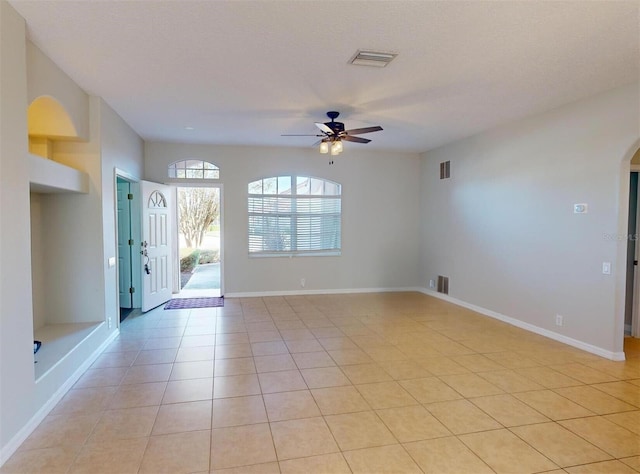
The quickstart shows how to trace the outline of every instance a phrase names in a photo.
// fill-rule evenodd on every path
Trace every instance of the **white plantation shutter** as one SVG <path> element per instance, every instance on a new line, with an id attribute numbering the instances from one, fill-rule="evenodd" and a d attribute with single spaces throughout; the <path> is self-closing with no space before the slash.
<path id="1" fill-rule="evenodd" d="M 259 179 L 249 184 L 248 210 L 249 220 L 249 253 L 255 255 L 280 255 L 339 254 L 341 246 L 341 186 L 337 183 L 310 177 L 288 176 Z"/>

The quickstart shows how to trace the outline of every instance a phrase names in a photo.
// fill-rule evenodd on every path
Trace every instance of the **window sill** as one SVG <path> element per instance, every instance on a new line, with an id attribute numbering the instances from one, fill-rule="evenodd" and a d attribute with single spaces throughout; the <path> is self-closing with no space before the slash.
<path id="1" fill-rule="evenodd" d="M 249 258 L 280 258 L 284 257 L 288 258 L 301 257 L 330 257 L 341 256 L 341 251 L 340 250 L 336 251 L 329 251 L 307 252 L 269 252 L 253 253 L 249 253 Z"/>

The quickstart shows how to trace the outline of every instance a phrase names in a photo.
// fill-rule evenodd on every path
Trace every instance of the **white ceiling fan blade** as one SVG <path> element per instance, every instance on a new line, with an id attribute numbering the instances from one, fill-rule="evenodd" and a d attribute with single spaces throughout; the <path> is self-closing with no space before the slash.
<path id="1" fill-rule="evenodd" d="M 316 127 L 317 127 L 323 132 L 327 134 L 332 135 L 334 134 L 334 131 L 329 127 L 326 124 L 318 122 L 315 122 Z"/>

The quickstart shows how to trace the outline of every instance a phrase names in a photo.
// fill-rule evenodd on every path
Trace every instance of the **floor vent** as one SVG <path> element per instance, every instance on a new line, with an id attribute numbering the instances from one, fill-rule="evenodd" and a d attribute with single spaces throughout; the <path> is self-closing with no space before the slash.
<path id="1" fill-rule="evenodd" d="M 450 161 L 440 162 L 440 179 L 446 179 L 450 178 Z"/>
<path id="2" fill-rule="evenodd" d="M 449 278 L 444 276 L 438 276 L 437 288 L 437 292 L 445 294 L 449 294 Z"/>

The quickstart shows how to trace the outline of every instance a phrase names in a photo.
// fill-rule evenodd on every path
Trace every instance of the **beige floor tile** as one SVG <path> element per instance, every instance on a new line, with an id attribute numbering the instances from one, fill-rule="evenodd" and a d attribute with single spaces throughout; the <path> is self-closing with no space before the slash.
<path id="1" fill-rule="evenodd" d="M 556 423 L 544 423 L 511 428 L 511 431 L 560 467 L 566 467 L 612 459 L 609 455 L 592 444 Z"/>
<path id="2" fill-rule="evenodd" d="M 249 340 L 251 343 L 258 342 L 282 341 L 281 333 L 276 329 L 273 330 L 261 331 L 249 332 Z"/>
<path id="3" fill-rule="evenodd" d="M 620 459 L 620 461 L 634 469 L 639 472 L 640 472 L 640 456 L 636 456 L 632 457 Z"/>
<path id="4" fill-rule="evenodd" d="M 298 368 L 303 369 L 327 367 L 332 367 L 336 365 L 334 361 L 326 351 L 322 350 L 315 352 L 305 352 L 295 353 L 292 355 Z"/>
<path id="5" fill-rule="evenodd" d="M 167 385 L 167 382 L 152 382 L 148 383 L 125 385 L 121 385 L 111 400 L 109 407 L 111 409 L 147 406 L 160 405 L 164 393 Z"/>
<path id="6" fill-rule="evenodd" d="M 212 403 L 210 399 L 205 401 L 200 401 L 162 405 L 159 411 L 152 431 L 152 435 L 159 435 L 189 431 L 206 430 L 211 430 L 211 423 Z"/>
<path id="7" fill-rule="evenodd" d="M 67 446 L 65 447 L 58 447 L 19 451 L 14 454 L 7 461 L 0 469 L 3 474 L 63 474 L 67 473 L 77 454 L 79 447 L 76 446 L 72 447 Z"/>
<path id="8" fill-rule="evenodd" d="M 592 368 L 579 363 L 573 363 L 569 364 L 565 364 L 548 366 L 551 369 L 578 380 L 586 384 L 602 383 L 616 381 L 616 377 L 601 371 Z"/>
<path id="9" fill-rule="evenodd" d="M 590 386 L 577 386 L 575 387 L 570 387 L 554 389 L 555 392 L 577 403 L 595 413 L 601 415 L 635 410 L 635 407 L 605 393 Z"/>
<path id="10" fill-rule="evenodd" d="M 126 351 L 124 352 L 105 352 L 98 357 L 91 367 L 93 369 L 98 368 L 121 367 L 128 367 L 132 365 L 138 355 L 138 351 Z"/>
<path id="11" fill-rule="evenodd" d="M 112 367 L 106 368 L 88 369 L 75 384 L 73 388 L 75 389 L 96 387 L 119 386 L 129 369 L 126 367 Z"/>
<path id="12" fill-rule="evenodd" d="M 208 346 L 215 345 L 216 341 L 216 338 L 214 334 L 209 334 L 205 335 L 193 335 L 191 336 L 185 335 L 182 339 L 180 347 L 189 347 Z"/>
<path id="13" fill-rule="evenodd" d="M 315 337 L 311 331 L 305 327 L 300 328 L 284 329 L 279 330 L 282 337 L 285 341 L 309 341 L 314 340 L 315 342 Z M 305 323 L 299 322 L 304 326 Z M 320 345 L 320 351 L 322 348 Z"/>
<path id="14" fill-rule="evenodd" d="M 168 382 L 162 400 L 162 404 L 179 403 L 203 400 L 210 400 L 213 396 L 213 378 L 200 378 L 194 379 L 172 381 Z"/>
<path id="15" fill-rule="evenodd" d="M 512 394 L 517 398 L 539 412 L 553 420 L 558 420 L 588 416 L 594 415 L 594 413 L 579 405 L 565 398 L 550 390 L 526 392 Z"/>
<path id="16" fill-rule="evenodd" d="M 323 415 L 328 415 L 348 413 L 363 411 L 369 411 L 371 408 L 357 390 L 352 386 L 343 386 L 341 387 L 334 387 L 315 389 L 311 391 L 318 406 Z"/>
<path id="17" fill-rule="evenodd" d="M 636 471 L 618 460 L 614 460 L 612 461 L 607 461 L 601 462 L 566 468 L 566 472 L 573 474 L 635 474 Z"/>
<path id="18" fill-rule="evenodd" d="M 396 381 L 389 381 L 387 382 L 380 382 L 367 384 L 357 385 L 356 388 L 373 409 L 380 409 L 415 405 L 419 403 Z"/>
<path id="19" fill-rule="evenodd" d="M 171 474 L 192 473 L 202 471 L 206 472 L 209 468 L 211 431 L 194 431 L 160 436 L 151 436 L 140 469 L 139 474 L 159 474 L 164 473 Z"/>
<path id="20" fill-rule="evenodd" d="M 352 384 L 362 384 L 387 381 L 393 380 L 392 378 L 379 364 L 359 364 L 357 365 L 351 365 L 342 367 L 343 373 L 348 377 Z"/>
<path id="21" fill-rule="evenodd" d="M 221 469 L 217 469 L 210 471 L 213 474 L 280 474 L 280 468 L 278 462 L 271 462 L 267 463 L 264 463 L 247 466 L 236 467 L 232 468 Z"/>
<path id="22" fill-rule="evenodd" d="M 136 384 L 154 382 L 164 382 L 168 381 L 172 370 L 173 364 L 154 364 L 150 365 L 145 365 L 131 366 L 122 381 L 122 384 Z"/>
<path id="23" fill-rule="evenodd" d="M 344 452 L 344 456 L 354 474 L 389 473 L 423 473 L 401 445 L 391 445 Z"/>
<path id="24" fill-rule="evenodd" d="M 638 435 L 640 435 L 640 411 L 634 411 L 632 412 L 628 412 L 613 414 L 605 416 L 606 419 L 633 432 Z"/>
<path id="25" fill-rule="evenodd" d="M 427 378 L 407 380 L 400 381 L 400 385 L 404 388 L 415 398 L 421 403 L 431 403 L 441 401 L 453 400 L 463 398 L 460 394 L 436 377 L 427 377 Z"/>
<path id="26" fill-rule="evenodd" d="M 288 350 L 287 347 L 283 341 L 271 341 L 269 342 L 256 342 L 251 344 L 252 351 L 254 356 L 274 355 L 283 354 L 288 354 Z"/>
<path id="27" fill-rule="evenodd" d="M 467 400 L 456 400 L 452 401 L 439 402 L 425 405 L 428 411 L 453 433 L 458 434 L 477 432 L 502 428 L 502 425 Z"/>
<path id="28" fill-rule="evenodd" d="M 530 367 L 528 368 L 515 369 L 515 372 L 547 388 L 556 388 L 582 385 L 582 383 L 577 380 L 547 367 Z"/>
<path id="29" fill-rule="evenodd" d="M 452 433 L 422 406 L 409 406 L 411 407 L 390 408 L 381 410 L 377 410 L 378 415 L 398 440 L 403 443 L 441 437 L 450 436 Z"/>
<path id="30" fill-rule="evenodd" d="M 373 360 L 377 362 L 388 361 L 401 361 L 408 360 L 408 356 L 398 349 L 392 346 L 374 347 L 360 346 Z M 368 337 L 366 336 L 359 336 L 362 337 Z"/>
<path id="31" fill-rule="evenodd" d="M 504 393 L 502 390 L 479 376 L 475 374 L 460 374 L 458 375 L 447 375 L 438 377 L 445 383 L 450 386 L 465 397 L 477 397 Z"/>
<path id="32" fill-rule="evenodd" d="M 416 360 L 420 365 L 431 373 L 439 376 L 442 375 L 453 375 L 470 373 L 468 369 L 467 369 L 450 358 L 444 357 L 434 357 L 432 358 L 427 358 Z"/>
<path id="33" fill-rule="evenodd" d="M 426 369 L 421 366 L 416 362 L 412 360 L 407 360 L 405 361 L 383 361 L 378 363 L 380 367 L 384 370 L 395 380 L 404 380 L 429 377 L 433 375 Z"/>
<path id="34" fill-rule="evenodd" d="M 455 356 L 451 358 L 451 359 L 474 373 L 492 371 L 496 371 L 505 369 L 504 366 L 488 358 L 481 354 L 469 354 L 471 355 Z"/>
<path id="35" fill-rule="evenodd" d="M 613 382 L 593 385 L 593 387 L 634 406 L 640 408 L 640 391 L 636 385 L 623 381 L 618 382 Z"/>
<path id="36" fill-rule="evenodd" d="M 271 430 L 279 461 L 295 458 L 312 456 L 331 453 L 340 451 L 327 425 L 322 417 L 295 420 L 281 421 L 271 423 Z"/>
<path id="37" fill-rule="evenodd" d="M 280 462 L 280 472 L 283 474 L 298 474 L 302 473 L 309 474 L 351 474 L 351 471 L 346 462 L 342 454 L 338 453 L 329 454 L 289 460 Z"/>
<path id="38" fill-rule="evenodd" d="M 358 348 L 352 348 L 350 349 L 328 349 L 327 351 L 330 355 L 337 365 L 341 366 L 357 364 L 374 363 L 373 359 L 362 350 Z"/>
<path id="39" fill-rule="evenodd" d="M 315 368 L 303 369 L 300 371 L 306 383 L 309 388 L 319 388 L 350 385 L 352 384 L 339 367 L 319 367 Z"/>
<path id="40" fill-rule="evenodd" d="M 170 378 L 170 380 L 182 380 L 202 378 L 211 378 L 214 374 L 214 360 L 205 360 L 203 361 L 198 361 L 174 363 Z"/>
<path id="41" fill-rule="evenodd" d="M 215 360 L 214 373 L 216 377 L 222 376 L 241 375 L 256 373 L 256 370 L 253 357 L 247 357 L 243 358 L 239 358 Z"/>
<path id="42" fill-rule="evenodd" d="M 253 395 L 257 395 L 261 393 L 260 386 L 257 375 L 253 374 L 247 374 L 243 375 L 237 375 L 221 377 L 214 377 L 214 398 L 223 398 Z"/>
<path id="43" fill-rule="evenodd" d="M 179 348 L 181 341 L 182 337 L 158 337 L 154 338 L 151 338 L 146 341 L 144 345 L 143 350 L 165 349 L 172 348 Z"/>
<path id="44" fill-rule="evenodd" d="M 213 360 L 214 358 L 215 346 L 200 346 L 196 347 L 183 347 L 179 348 L 174 362 L 189 362 L 205 360 Z"/>
<path id="45" fill-rule="evenodd" d="M 580 436 L 614 457 L 619 458 L 640 455 L 640 436 L 610 421 L 603 417 L 600 416 L 561 421 L 561 425 Z"/>
<path id="46" fill-rule="evenodd" d="M 332 338 L 319 338 L 318 340 L 325 350 L 330 352 L 336 350 L 350 350 L 359 349 L 357 345 L 348 337 L 336 337 Z"/>
<path id="47" fill-rule="evenodd" d="M 179 349 L 173 348 L 169 349 L 144 350 L 139 352 L 133 364 L 134 365 L 144 365 L 159 364 L 174 363 L 178 350 Z"/>
<path id="48" fill-rule="evenodd" d="M 276 461 L 276 455 L 269 425 L 268 423 L 233 427 L 219 428 L 212 430 L 211 453 L 211 468 L 217 469 L 265 463 Z"/>
<path id="49" fill-rule="evenodd" d="M 101 412 L 107 408 L 112 398 L 118 387 L 114 386 L 112 387 L 89 388 L 81 389 L 75 389 L 69 390 L 59 403 L 55 406 L 51 412 L 52 415 L 58 414 L 87 413 Z"/>
<path id="50" fill-rule="evenodd" d="M 96 413 L 64 415 L 48 415 L 22 444 L 19 449 L 26 450 L 48 448 L 59 446 L 80 446 L 84 444 L 100 417 L 100 413 Z"/>
<path id="51" fill-rule="evenodd" d="M 115 440 L 104 442 L 87 444 L 83 446 L 71 467 L 69 471 L 70 474 L 137 474 L 148 442 L 148 438 L 137 438 L 139 439 Z"/>
<path id="52" fill-rule="evenodd" d="M 325 418 L 338 444 L 343 451 L 398 443 L 394 437 L 377 415 L 373 412 L 360 412 L 356 413 L 326 416 Z"/>
<path id="53" fill-rule="evenodd" d="M 288 354 L 279 354 L 281 355 L 259 356 L 255 357 L 254 360 L 256 367 L 257 373 L 290 370 L 296 370 L 298 367 L 291 356 Z"/>
<path id="54" fill-rule="evenodd" d="M 516 352 L 507 351 L 505 352 L 499 352 L 483 354 L 488 358 L 499 363 L 503 366 L 510 369 L 533 367 L 539 366 L 541 364 L 534 360 L 524 356 Z"/>
<path id="55" fill-rule="evenodd" d="M 249 338 L 247 333 L 243 332 L 238 332 L 234 333 L 216 333 L 216 346 L 224 345 L 241 344 L 249 344 Z"/>
<path id="56" fill-rule="evenodd" d="M 105 411 L 92 433 L 89 442 L 94 443 L 108 441 L 116 439 L 124 439 L 144 437 L 149 436 L 153 427 L 159 407 L 154 406 L 150 407 L 144 407 L 110 410 Z"/>
<path id="57" fill-rule="evenodd" d="M 246 343 L 242 343 L 236 344 L 215 345 L 215 360 L 224 359 L 244 358 L 253 356 L 250 344 Z"/>
<path id="58" fill-rule="evenodd" d="M 488 431 L 460 436 L 461 441 L 498 473 L 535 473 L 554 469 L 559 467 L 508 430 L 503 430 Z"/>
<path id="59" fill-rule="evenodd" d="M 511 393 L 536 390 L 543 390 L 545 387 L 519 374 L 512 370 L 503 370 L 499 371 L 484 372 L 477 374 L 481 377 L 507 393 Z"/>
<path id="60" fill-rule="evenodd" d="M 263 400 L 261 395 L 255 395 L 253 396 L 217 399 L 213 401 L 213 408 L 212 427 L 217 428 L 268 422 Z"/>
<path id="61" fill-rule="evenodd" d="M 297 339 L 293 340 L 285 337 L 285 343 L 288 349 L 291 354 L 297 353 L 316 352 L 320 351 L 324 351 L 324 349 L 318 341 L 314 339 Z"/>
<path id="62" fill-rule="evenodd" d="M 547 417 L 543 415 L 509 394 L 484 397 L 476 398 L 469 400 L 504 426 L 508 427 L 540 423 L 551 421 Z"/>
<path id="63" fill-rule="evenodd" d="M 299 370 L 292 370 L 290 371 L 285 371 L 264 373 L 258 374 L 262 393 L 267 393 L 284 392 L 298 390 L 306 390 L 307 386 Z"/>
<path id="64" fill-rule="evenodd" d="M 270 422 L 303 418 L 307 418 L 320 416 L 321 414 L 311 393 L 307 390 L 299 390 L 301 391 L 283 392 L 267 394 L 263 395 L 269 420 Z"/>
<path id="65" fill-rule="evenodd" d="M 409 443 L 404 445 L 409 453 L 417 463 L 424 473 L 429 474 L 490 474 L 494 472 L 477 456 L 455 437 L 448 437 Z"/>

